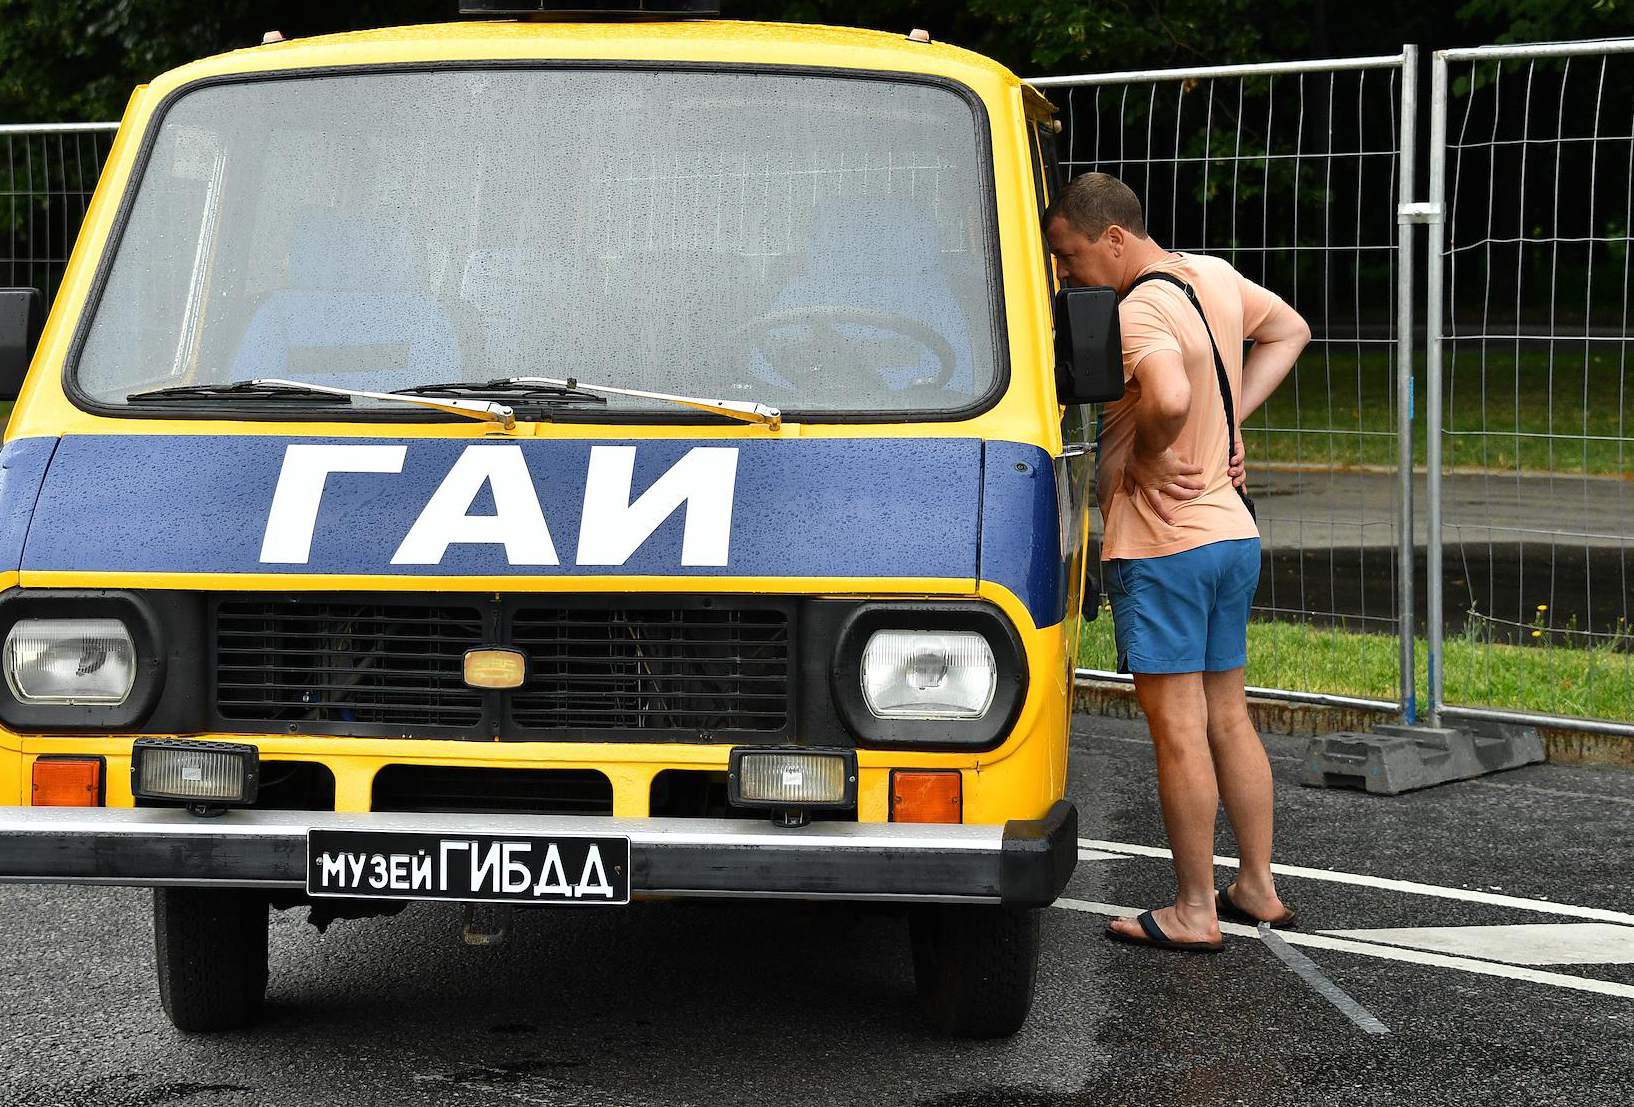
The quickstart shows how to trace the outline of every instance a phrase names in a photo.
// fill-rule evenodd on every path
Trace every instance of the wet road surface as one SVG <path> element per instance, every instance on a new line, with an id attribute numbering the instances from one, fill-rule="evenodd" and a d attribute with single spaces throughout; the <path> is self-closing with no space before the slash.
<path id="1" fill-rule="evenodd" d="M 1634 772 L 1548 764 L 1399 797 L 1300 789 L 1294 782 L 1303 740 L 1272 738 L 1279 816 L 1280 889 L 1307 923 L 1291 947 L 1390 1033 L 1369 1033 L 1244 929 L 1215 957 L 1189 957 L 1114 944 L 1101 937 L 1109 909 L 1158 905 L 1171 888 L 1148 748 L 1139 723 L 1078 718 L 1069 795 L 1080 805 L 1083 857 L 1062 904 L 1044 913 L 1045 948 L 1033 1017 L 1017 1037 L 995 1044 L 929 1039 L 915 1013 L 904 925 L 888 915 L 782 905 L 660 906 L 526 914 L 509 942 L 491 949 L 463 946 L 452 907 L 415 904 L 396 918 L 338 923 L 321 937 L 297 911 L 274 915 L 269 1012 L 256 1031 L 207 1037 L 181 1036 L 164 1019 L 155 996 L 148 892 L 121 889 L 0 886 L 0 1097 L 5 1105 L 494 1104 L 899 1104 L 998 1107 L 1077 1104 L 1622 1103 L 1634 1100 Z M 1236 854 L 1223 826 L 1217 852 Z"/>

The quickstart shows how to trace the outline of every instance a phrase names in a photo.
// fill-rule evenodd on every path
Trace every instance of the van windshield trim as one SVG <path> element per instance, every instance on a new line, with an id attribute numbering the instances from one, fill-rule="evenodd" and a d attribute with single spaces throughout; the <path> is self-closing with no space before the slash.
<path id="1" fill-rule="evenodd" d="M 784 421 L 823 424 L 934 423 L 967 421 L 992 409 L 1008 391 L 1012 369 L 1003 274 L 992 123 L 987 104 L 971 86 L 948 76 L 913 71 L 779 64 L 607 59 L 471 59 L 439 61 L 408 61 L 279 69 L 215 75 L 189 81 L 168 92 L 150 113 L 101 251 L 63 363 L 61 381 L 68 400 L 92 415 L 132 419 L 220 419 L 221 410 L 109 404 L 98 401 L 79 385 L 80 362 L 158 141 L 172 108 L 188 95 L 215 86 L 353 75 L 450 71 L 612 71 L 765 74 L 926 85 L 955 93 L 970 109 L 976 144 L 975 184 L 981 237 L 988 255 L 985 271 L 993 369 L 988 389 L 963 407 L 919 410 L 828 410 L 791 406 L 783 409 Z M 720 417 L 704 411 L 627 410 L 565 411 L 552 415 L 555 422 L 653 425 L 680 424 L 721 425 Z M 252 421 L 334 422 L 334 413 L 234 404 L 233 417 Z M 418 423 L 449 418 L 438 412 L 363 410 L 348 413 L 347 422 Z"/>

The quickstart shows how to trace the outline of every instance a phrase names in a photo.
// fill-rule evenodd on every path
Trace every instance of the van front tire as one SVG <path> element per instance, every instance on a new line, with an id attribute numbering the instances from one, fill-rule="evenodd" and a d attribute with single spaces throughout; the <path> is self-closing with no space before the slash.
<path id="1" fill-rule="evenodd" d="M 932 1031 L 946 1036 L 964 1038 L 995 1038 L 1011 1036 L 1025 1024 L 1033 998 L 1039 950 L 1039 911 L 1020 907 L 935 905 L 915 908 L 909 921 L 917 990 L 922 1014 Z"/>
<path id="2" fill-rule="evenodd" d="M 268 975 L 269 904 L 265 894 L 236 889 L 163 888 L 155 889 L 154 922 L 158 985 L 164 1011 L 177 1029 L 188 1032 L 212 1032 L 244 1027 L 255 1021 L 263 1003 Z"/>

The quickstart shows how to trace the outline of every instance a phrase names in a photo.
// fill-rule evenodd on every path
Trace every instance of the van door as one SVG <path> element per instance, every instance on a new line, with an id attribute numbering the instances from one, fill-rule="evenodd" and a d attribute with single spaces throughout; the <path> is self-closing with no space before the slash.
<path id="1" fill-rule="evenodd" d="M 1092 617 L 1099 604 L 1099 590 L 1093 579 L 1087 578 L 1088 518 L 1096 445 L 1095 423 L 1088 405 L 1063 405 L 1061 409 L 1062 456 L 1056 460 L 1062 551 L 1067 560 L 1069 653 L 1076 667 L 1082 615 L 1086 605 Z M 1031 118 L 1028 127 L 1034 186 L 1041 216 L 1063 184 L 1052 120 Z M 1047 285 L 1052 295 L 1056 290 L 1055 269 L 1046 244 L 1043 256 Z M 1091 594 L 1087 606 L 1084 601 L 1087 589 Z"/>

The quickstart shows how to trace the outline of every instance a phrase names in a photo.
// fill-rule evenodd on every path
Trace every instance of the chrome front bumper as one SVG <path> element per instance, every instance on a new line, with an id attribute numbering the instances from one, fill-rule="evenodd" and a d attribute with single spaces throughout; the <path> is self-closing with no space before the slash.
<path id="1" fill-rule="evenodd" d="M 205 819 L 177 809 L 0 807 L 0 882 L 127 885 L 236 886 L 305 889 L 307 831 L 314 829 L 447 832 L 456 834 L 619 835 L 631 839 L 631 891 L 636 898 L 685 897 L 785 898 L 1048 905 L 1060 894 L 1077 860 L 1077 812 L 1071 803 L 1059 800 L 1043 819 L 992 825 L 814 823 L 795 830 L 747 820 L 394 813 L 342 813 L 245 810 Z"/>

